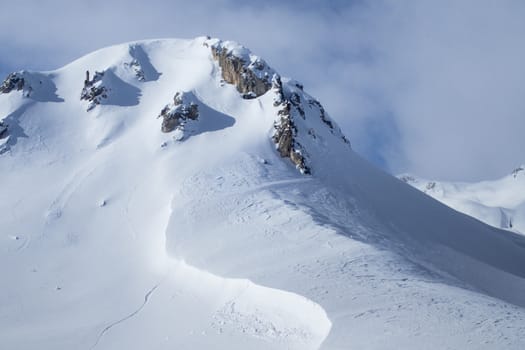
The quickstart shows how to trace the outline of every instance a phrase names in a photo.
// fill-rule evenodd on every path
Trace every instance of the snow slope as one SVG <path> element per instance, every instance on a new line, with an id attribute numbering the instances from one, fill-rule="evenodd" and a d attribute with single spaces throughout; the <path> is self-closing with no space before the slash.
<path id="1" fill-rule="evenodd" d="M 211 48 L 217 41 L 201 38 L 191 40 L 154 40 L 114 46 L 92 53 L 54 72 L 26 73 L 25 88 L 0 94 L 0 113 L 9 133 L 2 138 L 0 208 L 0 344 L 7 349 L 409 349 L 522 349 L 525 344 L 525 239 L 508 231 L 501 231 L 452 210 L 372 166 L 355 154 L 335 123 L 297 81 L 261 75 L 273 81 L 268 91 L 260 96 L 242 93 L 233 85 L 225 82 Z M 163 108 L 178 111 L 175 93 L 186 93 L 188 105 L 198 105 L 198 118 L 179 117 L 174 131 L 161 133 Z M 260 63 L 249 51 L 231 42 L 221 43 L 235 53 Z M 79 100 L 84 88 L 88 99 Z M 275 133 L 281 136 L 276 150 Z"/>
<path id="2" fill-rule="evenodd" d="M 520 166 L 510 174 L 498 180 L 473 183 L 456 183 L 431 181 L 418 178 L 407 174 L 399 176 L 400 179 L 441 202 L 460 212 L 464 213 L 495 227 L 520 233 L 525 233 L 525 166 Z"/>

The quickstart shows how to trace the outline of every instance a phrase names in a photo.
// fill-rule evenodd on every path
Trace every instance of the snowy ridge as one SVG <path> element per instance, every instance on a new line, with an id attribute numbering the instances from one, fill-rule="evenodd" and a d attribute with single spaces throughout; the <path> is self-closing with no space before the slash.
<path id="1" fill-rule="evenodd" d="M 26 349 L 210 349 L 367 349 L 410 348 L 523 349 L 525 326 L 525 242 L 522 236 L 496 229 L 449 209 L 396 179 L 373 168 L 353 152 L 343 134 L 318 101 L 310 96 L 299 82 L 281 76 L 239 44 L 202 37 L 191 40 L 168 39 L 128 43 L 96 51 L 52 72 L 30 74 L 47 77 L 50 88 L 42 90 L 42 96 L 56 96 L 51 102 L 16 89 L 0 94 L 0 119 L 7 125 L 8 141 L 0 159 L 0 273 L 3 282 L 0 292 L 0 343 L 7 348 Z M 108 95 L 90 108 L 92 101 L 79 99 L 83 89 L 93 81 L 93 72 L 105 72 L 92 86 L 105 87 Z M 164 115 L 183 121 L 163 133 Z M 189 118 L 194 104 L 199 114 Z"/>
<path id="2" fill-rule="evenodd" d="M 513 169 L 512 173 L 498 180 L 492 181 L 484 181 L 476 183 L 455 183 L 425 180 L 406 174 L 398 177 L 403 181 L 456 210 L 476 218 L 490 225 L 495 227 L 520 233 L 525 233 L 525 178 L 524 165 Z"/>

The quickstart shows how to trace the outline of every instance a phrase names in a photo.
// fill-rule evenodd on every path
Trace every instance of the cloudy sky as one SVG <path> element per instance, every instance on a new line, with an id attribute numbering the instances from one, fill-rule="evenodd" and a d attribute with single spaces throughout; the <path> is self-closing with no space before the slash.
<path id="1" fill-rule="evenodd" d="M 329 0 L 280 1 L 202 0 L 185 1 L 165 0 L 87 0 L 81 1 L 26 0 L 3 2 L 0 13 L 0 74 L 19 69 L 45 70 L 57 68 L 93 50 L 113 44 L 141 39 L 171 37 L 188 38 L 205 35 L 238 41 L 265 59 L 283 75 L 302 81 L 309 92 L 320 100 L 350 138 L 356 151 L 377 165 L 392 173 L 409 172 L 430 178 L 456 180 L 474 180 L 494 178 L 507 173 L 525 161 L 525 1 L 517 0 L 437 0 L 433 1 Z"/>

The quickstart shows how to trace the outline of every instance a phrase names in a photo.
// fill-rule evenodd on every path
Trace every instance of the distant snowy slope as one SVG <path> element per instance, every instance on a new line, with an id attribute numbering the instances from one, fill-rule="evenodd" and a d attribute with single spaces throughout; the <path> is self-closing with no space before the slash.
<path id="1" fill-rule="evenodd" d="M 17 72 L 8 76 L 0 90 L 0 348 L 13 349 L 350 349 L 524 349 L 525 343 L 525 237 L 499 230 L 449 208 L 374 167 L 353 152 L 350 143 L 322 106 L 298 81 L 280 76 L 268 63 L 237 43 L 201 37 L 191 40 L 170 39 L 135 42 L 98 50 L 53 72 Z"/>
<path id="2" fill-rule="evenodd" d="M 519 166 L 510 174 L 498 180 L 492 181 L 484 181 L 476 183 L 456 183 L 424 180 L 408 174 L 399 176 L 400 179 L 454 209 L 476 218 L 492 226 L 525 234 L 525 166 Z"/>

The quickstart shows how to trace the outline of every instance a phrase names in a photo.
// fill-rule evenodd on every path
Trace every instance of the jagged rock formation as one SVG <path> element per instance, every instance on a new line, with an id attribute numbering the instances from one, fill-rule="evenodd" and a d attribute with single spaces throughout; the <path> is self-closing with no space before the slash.
<path id="1" fill-rule="evenodd" d="M 173 102 L 165 106 L 160 113 L 158 118 L 162 117 L 163 119 L 161 129 L 162 132 L 167 133 L 171 132 L 177 129 L 184 131 L 185 124 L 190 120 L 197 120 L 199 115 L 198 104 L 194 102 L 191 94 L 181 92 L 177 92 L 174 97 Z"/>
<path id="2" fill-rule="evenodd" d="M 337 125 L 330 119 L 322 105 L 303 91 L 303 85 L 293 80 L 288 80 L 284 83 L 279 75 L 275 74 L 272 80 L 272 89 L 275 93 L 273 106 L 278 107 L 278 119 L 274 124 L 274 132 L 272 138 L 280 155 L 290 159 L 293 163 L 303 174 L 307 174 L 311 173 L 311 167 L 309 159 L 309 149 L 311 152 L 313 144 L 322 148 L 323 140 L 326 136 L 326 131 L 321 129 L 326 128 L 331 134 L 340 139 L 350 147 L 350 142 L 343 134 Z"/>
<path id="3" fill-rule="evenodd" d="M 203 44 L 211 48 L 212 56 L 218 63 L 224 81 L 235 86 L 245 99 L 250 99 L 258 97 L 266 93 L 272 86 L 271 81 L 272 77 L 275 72 L 268 66 L 264 60 L 250 53 L 247 49 L 231 46 L 230 42 L 209 39 Z"/>
<path id="4" fill-rule="evenodd" d="M 300 99 L 299 95 L 292 93 L 289 98 L 285 97 L 281 77 L 276 74 L 272 80 L 272 87 L 276 95 L 274 99 L 274 106 L 281 106 L 278 112 L 279 120 L 274 123 L 275 131 L 272 138 L 281 157 L 289 158 L 303 174 L 310 174 L 310 169 L 306 164 L 304 155 L 305 151 L 296 139 L 297 129 L 294 123 L 292 112 L 293 107 L 304 119 L 304 111 L 300 106 Z"/>
<path id="5" fill-rule="evenodd" d="M 23 77 L 23 73 L 19 72 L 13 72 L 15 73 L 10 73 L 6 78 L 0 87 L 0 93 L 9 93 L 14 90 L 18 91 L 23 90 L 23 89 L 25 85 L 25 80 Z"/>
<path id="6" fill-rule="evenodd" d="M 89 102 L 87 110 L 88 111 L 92 110 L 96 106 L 100 104 L 102 99 L 106 99 L 108 91 L 106 87 L 102 85 L 102 79 L 104 75 L 104 72 L 95 72 L 93 79 L 90 80 L 90 75 L 89 71 L 86 71 L 86 78 L 84 82 L 84 86 L 80 98 L 81 100 L 85 100 Z"/>

